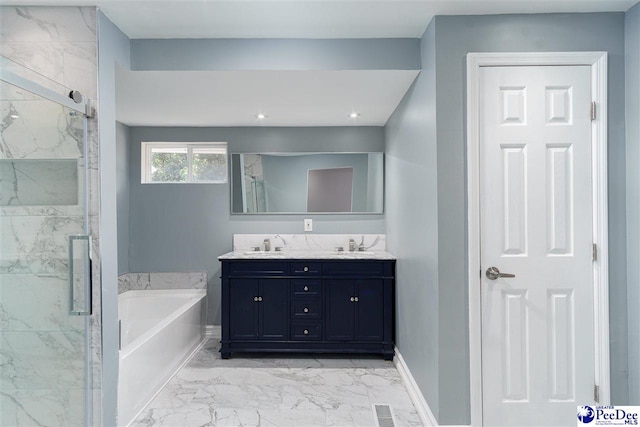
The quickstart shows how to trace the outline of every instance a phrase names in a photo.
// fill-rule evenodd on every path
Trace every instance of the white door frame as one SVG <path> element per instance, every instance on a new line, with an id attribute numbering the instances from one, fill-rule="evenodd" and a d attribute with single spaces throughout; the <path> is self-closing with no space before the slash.
<path id="1" fill-rule="evenodd" d="M 599 401 L 602 406 L 610 403 L 608 278 L 608 217 L 607 160 L 607 52 L 528 52 L 524 53 L 467 53 L 467 199 L 468 213 L 469 341 L 471 425 L 481 427 L 483 418 L 482 391 L 482 358 L 481 345 L 482 341 L 480 275 L 480 161 L 479 118 L 480 68 L 492 66 L 559 66 L 582 65 L 591 67 L 592 100 L 596 103 L 596 119 L 592 121 L 592 160 L 593 234 L 594 242 L 597 246 L 597 260 L 593 264 L 594 294 L 595 380 L 599 388 Z"/>

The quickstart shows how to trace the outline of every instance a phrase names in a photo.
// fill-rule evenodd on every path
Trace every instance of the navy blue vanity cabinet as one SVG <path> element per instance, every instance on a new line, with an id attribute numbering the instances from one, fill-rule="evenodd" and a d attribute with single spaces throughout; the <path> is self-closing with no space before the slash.
<path id="1" fill-rule="evenodd" d="M 363 353 L 382 354 L 386 360 L 392 360 L 394 355 L 395 260 L 232 260 L 222 259 L 222 327 L 221 354 L 225 359 L 235 352 Z"/>

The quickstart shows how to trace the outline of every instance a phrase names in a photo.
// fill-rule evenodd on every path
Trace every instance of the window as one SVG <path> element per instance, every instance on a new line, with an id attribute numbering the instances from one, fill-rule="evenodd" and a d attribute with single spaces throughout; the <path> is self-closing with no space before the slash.
<path id="1" fill-rule="evenodd" d="M 227 183 L 227 143 L 172 143 L 142 142 L 142 164 L 141 183 Z"/>

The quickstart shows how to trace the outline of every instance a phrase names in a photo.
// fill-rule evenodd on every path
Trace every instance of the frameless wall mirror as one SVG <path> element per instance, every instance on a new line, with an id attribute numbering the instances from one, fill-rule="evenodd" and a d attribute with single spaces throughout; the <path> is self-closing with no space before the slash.
<path id="1" fill-rule="evenodd" d="M 383 213 L 383 196 L 384 170 L 383 153 L 245 153 L 231 155 L 232 169 L 231 192 L 232 214 L 317 213 Z"/>

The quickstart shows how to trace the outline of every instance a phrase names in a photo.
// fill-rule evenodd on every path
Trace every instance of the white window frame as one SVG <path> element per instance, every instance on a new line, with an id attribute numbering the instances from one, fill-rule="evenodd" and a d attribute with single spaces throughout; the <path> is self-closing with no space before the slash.
<path id="1" fill-rule="evenodd" d="M 229 155 L 227 142 L 142 142 L 141 147 L 141 184 L 227 184 L 229 177 Z M 151 150 L 154 148 L 174 148 L 187 149 L 188 172 L 186 181 L 151 181 Z M 203 180 L 193 181 L 193 150 L 200 148 L 223 148 L 227 163 L 225 178 L 222 180 L 211 180 L 205 181 Z"/>

